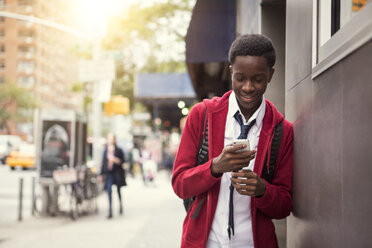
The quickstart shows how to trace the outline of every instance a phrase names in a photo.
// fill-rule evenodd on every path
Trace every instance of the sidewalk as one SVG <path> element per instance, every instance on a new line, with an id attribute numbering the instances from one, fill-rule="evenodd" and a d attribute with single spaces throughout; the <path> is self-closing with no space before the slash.
<path id="1" fill-rule="evenodd" d="M 155 248 L 171 248 L 180 246 L 182 224 L 185 213 L 181 200 L 175 196 L 170 185 L 169 179 L 165 173 L 160 173 L 156 181 L 156 186 L 145 187 L 141 178 L 132 178 L 128 177 L 128 186 L 122 189 L 124 206 L 124 215 L 120 216 L 118 213 L 118 204 L 116 194 L 113 195 L 114 215 L 113 219 L 106 219 L 107 211 L 107 198 L 106 194 L 102 194 L 98 199 L 99 213 L 95 215 L 91 215 L 83 216 L 74 221 L 66 216 L 48 217 L 31 217 L 19 223 L 13 222 L 4 225 L 0 224 L 0 246 L 10 248 L 17 247 L 32 247 L 43 248 L 52 246 L 56 248 L 77 247 L 107 247 L 140 248 L 144 247 Z"/>

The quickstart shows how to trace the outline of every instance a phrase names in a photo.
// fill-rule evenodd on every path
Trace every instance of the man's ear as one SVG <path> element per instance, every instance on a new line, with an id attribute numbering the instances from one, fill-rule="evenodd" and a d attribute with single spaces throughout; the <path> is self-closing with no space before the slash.
<path id="1" fill-rule="evenodd" d="M 270 73 L 268 83 L 270 82 L 275 71 L 275 69 L 274 68 L 270 68 Z"/>
<path id="2" fill-rule="evenodd" d="M 230 76 L 231 74 L 232 76 L 233 70 L 232 65 L 229 65 Z"/>

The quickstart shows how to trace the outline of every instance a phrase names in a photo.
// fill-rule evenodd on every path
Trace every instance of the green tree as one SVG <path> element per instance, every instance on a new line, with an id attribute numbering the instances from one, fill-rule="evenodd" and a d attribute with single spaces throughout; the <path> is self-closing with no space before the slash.
<path id="1" fill-rule="evenodd" d="M 136 70 L 135 65 L 136 64 L 130 63 L 125 63 L 125 61 L 121 60 L 117 60 L 116 63 L 116 78 L 113 83 L 112 90 L 112 95 L 121 95 L 128 98 L 130 101 L 130 108 L 133 109 L 134 103 L 134 83 L 133 85 Z"/>
<path id="2" fill-rule="evenodd" d="M 169 0 L 167 1 L 155 2 L 151 5 L 145 2 L 141 2 L 133 5 L 119 16 L 112 18 L 109 22 L 106 39 L 104 41 L 104 45 L 109 49 L 118 49 L 127 48 L 134 44 L 135 46 L 139 39 L 151 45 L 151 49 L 163 47 L 170 38 L 176 37 L 176 42 L 183 42 L 191 15 L 191 11 L 196 1 L 182 0 Z M 165 34 L 167 39 L 158 39 L 160 35 L 162 38 Z"/>
<path id="3" fill-rule="evenodd" d="M 11 82 L 7 82 L 0 85 L 0 128 L 4 128 L 9 135 L 10 131 L 9 122 L 14 121 L 26 121 L 32 118 L 27 110 L 31 110 L 37 107 L 37 102 L 35 98 L 28 89 L 19 86 L 15 83 Z"/>
<path id="4" fill-rule="evenodd" d="M 116 59 L 116 79 L 113 83 L 112 95 L 122 95 L 130 99 L 131 109 L 136 106 L 133 93 L 135 76 L 138 73 L 153 73 L 186 72 L 185 59 L 185 47 L 184 40 L 191 15 L 191 11 L 194 5 L 195 1 L 181 0 L 170 0 L 166 1 L 156 2 L 150 5 L 144 1 L 133 5 L 119 16 L 111 19 L 108 26 L 107 35 L 103 43 L 104 48 L 107 49 L 120 51 L 121 57 Z"/>
<path id="5" fill-rule="evenodd" d="M 185 61 L 183 60 L 176 61 L 172 61 L 156 62 L 156 59 L 153 54 L 148 57 L 147 63 L 141 68 L 141 72 L 148 73 L 185 73 L 186 71 Z"/>

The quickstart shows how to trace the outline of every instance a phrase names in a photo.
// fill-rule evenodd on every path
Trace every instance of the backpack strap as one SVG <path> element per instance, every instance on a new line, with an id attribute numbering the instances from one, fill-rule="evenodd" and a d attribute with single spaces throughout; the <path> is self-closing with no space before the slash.
<path id="1" fill-rule="evenodd" d="M 209 158 L 208 145 L 208 124 L 206 116 L 207 112 L 207 107 L 205 103 L 205 111 L 203 121 L 203 123 L 201 131 L 199 145 L 197 155 L 197 159 L 195 167 L 202 164 L 207 162 Z M 195 197 L 195 196 L 185 199 L 183 199 L 183 204 L 187 213 L 194 201 Z M 197 217 L 201 207 L 205 199 L 203 199 L 199 204 L 196 211 L 195 212 L 191 217 L 195 219 Z M 205 127 L 205 133 L 204 130 L 204 125 Z"/>
<path id="2" fill-rule="evenodd" d="M 206 117 L 207 111 L 207 107 L 205 104 L 205 110 L 202 128 L 200 139 L 197 156 L 197 164 L 196 166 L 200 165 L 208 161 L 209 157 L 208 146 L 208 122 Z M 204 126 L 205 128 L 205 133 L 204 130 Z"/>
<path id="3" fill-rule="evenodd" d="M 269 164 L 267 168 L 264 167 L 262 172 L 261 177 L 267 181 L 267 182 L 272 183 L 274 175 L 276 161 L 280 146 L 282 137 L 283 129 L 283 121 L 281 121 L 275 128 L 274 135 L 270 150 L 270 157 Z M 264 164 L 265 166 L 267 163 L 267 155 L 266 156 Z"/>

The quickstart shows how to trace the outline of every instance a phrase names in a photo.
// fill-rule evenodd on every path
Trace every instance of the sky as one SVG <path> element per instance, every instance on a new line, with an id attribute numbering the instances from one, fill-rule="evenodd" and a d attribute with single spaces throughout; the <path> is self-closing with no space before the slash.
<path id="1" fill-rule="evenodd" d="M 125 12 L 125 9 L 132 5 L 136 3 L 140 3 L 144 6 L 151 5 L 155 2 L 165 2 L 168 0 L 147 0 L 143 1 L 137 0 L 104 0 L 106 1 L 98 0 L 78 0 L 76 2 L 78 9 L 79 16 L 78 20 L 80 25 L 80 28 L 86 32 L 89 36 L 93 36 L 97 35 L 100 36 L 104 35 L 106 26 L 107 20 L 110 16 L 116 16 Z"/>

